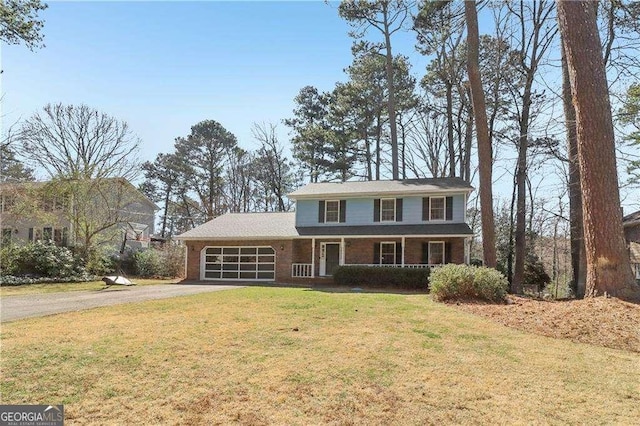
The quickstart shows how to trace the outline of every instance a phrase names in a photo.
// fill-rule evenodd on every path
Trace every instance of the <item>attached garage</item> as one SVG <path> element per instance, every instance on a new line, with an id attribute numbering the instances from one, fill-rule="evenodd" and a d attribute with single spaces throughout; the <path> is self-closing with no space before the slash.
<path id="1" fill-rule="evenodd" d="M 202 249 L 200 266 L 201 264 L 200 278 L 203 280 L 236 280 L 259 281 L 275 281 L 276 261 L 275 250 L 269 246 L 207 246 Z"/>

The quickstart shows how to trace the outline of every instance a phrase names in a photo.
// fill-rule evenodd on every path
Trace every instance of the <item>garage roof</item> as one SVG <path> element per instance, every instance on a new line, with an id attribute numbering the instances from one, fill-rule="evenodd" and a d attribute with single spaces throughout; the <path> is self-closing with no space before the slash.
<path id="1" fill-rule="evenodd" d="M 271 213 L 227 213 L 184 233 L 177 236 L 176 238 L 182 240 L 221 239 L 265 239 L 290 238 L 297 237 L 298 233 L 295 226 L 295 212 L 273 212 Z"/>

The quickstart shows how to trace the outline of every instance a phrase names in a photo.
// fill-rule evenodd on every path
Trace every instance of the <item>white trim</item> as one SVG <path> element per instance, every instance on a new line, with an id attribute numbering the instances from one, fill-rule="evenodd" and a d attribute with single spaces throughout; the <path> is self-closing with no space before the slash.
<path id="1" fill-rule="evenodd" d="M 431 248 L 431 244 L 441 244 L 442 246 L 442 263 L 433 263 L 436 264 L 445 264 L 446 260 L 446 246 L 445 241 L 428 241 L 429 249 L 429 257 L 427 260 L 428 265 L 429 264 L 433 264 L 431 262 L 431 252 L 432 254 Z"/>
<path id="2" fill-rule="evenodd" d="M 396 244 L 398 244 L 394 241 L 382 241 L 378 244 L 380 244 L 379 253 L 379 264 L 381 265 L 386 264 L 395 264 L 397 263 L 396 254 Z M 383 254 L 382 246 L 385 244 L 389 245 L 392 244 L 393 246 L 393 262 L 391 263 L 383 263 L 383 257 L 382 252 Z"/>
<path id="3" fill-rule="evenodd" d="M 412 238 L 461 238 L 470 237 L 471 234 L 392 234 L 385 234 L 355 235 L 342 234 L 338 235 L 305 235 L 270 237 L 222 237 L 218 238 L 214 237 L 199 237 L 179 238 L 180 241 L 197 241 L 210 242 L 214 243 L 220 241 L 257 241 L 261 240 L 276 241 L 285 241 L 297 239 L 307 239 L 311 238 L 320 239 L 339 239 L 343 237 L 351 239 L 362 238 L 399 238 L 403 237 Z"/>
<path id="4" fill-rule="evenodd" d="M 340 223 L 340 200 L 330 199 L 332 200 L 324 200 L 325 202 L 324 223 Z M 338 208 L 337 209 L 337 220 L 335 221 L 327 221 L 327 213 L 328 203 L 335 203 L 333 202 L 337 203 Z"/>
<path id="5" fill-rule="evenodd" d="M 429 197 L 429 222 L 442 222 L 446 221 L 447 211 L 446 200 L 447 196 L 431 196 L 433 197 Z M 432 209 L 431 202 L 432 204 L 433 199 L 442 199 L 443 201 L 443 218 L 441 219 L 434 219 L 431 217 Z"/>
<path id="6" fill-rule="evenodd" d="M 382 222 L 396 222 L 397 216 L 397 205 L 396 198 L 380 198 L 379 213 L 379 221 Z M 383 201 L 392 201 L 393 203 L 393 219 L 391 220 L 383 220 Z"/>
<path id="7" fill-rule="evenodd" d="M 311 239 L 312 243 L 312 254 L 311 259 L 312 269 L 311 278 L 315 278 L 315 245 L 316 239 L 314 238 Z"/>
<path id="8" fill-rule="evenodd" d="M 379 198 L 383 196 L 387 197 L 403 198 L 409 196 L 420 196 L 425 197 L 432 196 L 429 194 L 435 194 L 435 196 L 440 196 L 443 194 L 447 196 L 465 194 L 469 194 L 475 190 L 473 188 L 458 188 L 447 190 L 427 189 L 409 190 L 400 192 L 392 191 L 388 192 L 378 191 L 359 192 L 355 194 L 352 192 L 342 192 L 320 193 L 295 195 L 289 194 L 286 196 L 290 199 L 295 200 L 321 200 L 328 197 L 332 198 L 336 197 L 342 199 L 372 198 L 371 197 Z"/>
<path id="9" fill-rule="evenodd" d="M 401 265 L 404 266 L 405 264 L 405 237 L 403 236 L 401 240 Z"/>
<path id="10" fill-rule="evenodd" d="M 343 256 L 342 243 L 334 241 L 330 241 L 326 242 L 320 242 L 320 255 L 319 276 L 324 277 L 332 275 L 327 275 L 326 266 L 326 246 L 330 244 L 333 245 L 337 245 L 339 250 L 338 257 L 338 264 L 340 265 L 344 264 L 342 256 Z"/>

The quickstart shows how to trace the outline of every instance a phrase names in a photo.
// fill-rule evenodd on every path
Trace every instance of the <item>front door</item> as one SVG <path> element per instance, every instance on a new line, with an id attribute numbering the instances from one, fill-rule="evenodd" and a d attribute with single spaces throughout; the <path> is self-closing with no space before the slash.
<path id="1" fill-rule="evenodd" d="M 331 276 L 340 263 L 340 243 L 321 243 L 320 276 Z"/>

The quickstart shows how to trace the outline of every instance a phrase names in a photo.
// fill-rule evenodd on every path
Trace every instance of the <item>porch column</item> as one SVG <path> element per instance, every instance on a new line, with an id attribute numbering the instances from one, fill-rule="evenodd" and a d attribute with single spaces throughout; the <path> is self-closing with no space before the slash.
<path id="1" fill-rule="evenodd" d="M 405 238 L 407 238 L 403 236 L 401 240 L 401 249 L 402 247 L 401 254 L 401 264 L 404 268 L 405 262 Z"/>
<path id="2" fill-rule="evenodd" d="M 340 247 L 340 256 L 339 265 L 344 265 L 345 261 L 345 247 L 346 249 L 345 242 L 345 238 L 343 237 L 341 238 Z"/>
<path id="3" fill-rule="evenodd" d="M 311 278 L 314 278 L 315 276 L 315 238 L 312 238 L 312 247 L 311 254 L 312 252 L 311 258 L 312 256 L 311 263 L 312 269 L 311 274 Z"/>
<path id="4" fill-rule="evenodd" d="M 466 237 L 468 238 L 465 238 L 464 250 L 465 260 L 465 264 L 468 265 L 470 264 L 470 249 L 471 241 L 472 241 L 471 237 Z"/>

